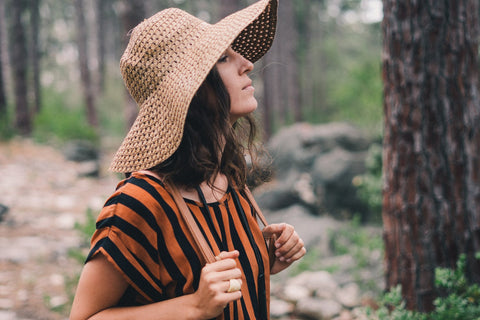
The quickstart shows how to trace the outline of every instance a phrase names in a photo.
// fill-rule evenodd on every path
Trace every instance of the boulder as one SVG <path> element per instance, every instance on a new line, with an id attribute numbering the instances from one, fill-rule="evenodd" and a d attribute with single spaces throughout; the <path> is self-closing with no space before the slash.
<path id="1" fill-rule="evenodd" d="M 274 184 L 267 189 L 263 189 L 265 193 L 258 195 L 260 205 L 264 208 L 274 210 L 285 208 L 294 204 L 300 204 L 310 209 L 313 214 L 330 213 L 338 217 L 350 217 L 358 212 L 364 218 L 368 213 L 366 205 L 358 198 L 356 190 L 352 183 L 353 178 L 366 172 L 365 163 L 368 149 L 372 142 L 365 134 L 355 127 L 346 123 L 333 123 L 318 125 L 313 125 L 305 123 L 299 123 L 282 129 L 266 144 L 272 159 L 271 168 Z"/>
<path id="2" fill-rule="evenodd" d="M 97 147 L 92 143 L 88 141 L 82 140 L 75 140 L 71 141 L 65 146 L 64 153 L 65 159 L 76 162 L 81 162 L 95 160 L 99 160 L 99 152 Z"/>
<path id="3" fill-rule="evenodd" d="M 296 310 L 299 314 L 304 315 L 308 317 L 313 319 L 328 320 L 340 314 L 342 307 L 337 301 L 328 299 L 318 299 L 311 297 L 300 300 L 297 304 Z"/>

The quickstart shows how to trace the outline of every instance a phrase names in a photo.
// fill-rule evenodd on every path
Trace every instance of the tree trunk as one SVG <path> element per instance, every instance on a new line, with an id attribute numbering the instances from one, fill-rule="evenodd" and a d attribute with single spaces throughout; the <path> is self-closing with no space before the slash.
<path id="1" fill-rule="evenodd" d="M 126 0 L 122 2 L 123 6 L 122 6 L 120 15 L 121 15 L 123 23 L 123 28 L 125 35 L 137 25 L 145 18 L 145 4 L 143 0 Z M 135 102 L 128 92 L 126 94 L 126 107 L 125 112 L 127 124 L 127 127 L 131 127 L 131 126 L 135 120 L 138 113 L 138 108 Z M 129 37 L 125 36 L 125 41 L 124 48 L 126 48 L 128 42 L 128 38 Z"/>
<path id="2" fill-rule="evenodd" d="M 384 10 L 383 30 L 384 36 L 383 64 L 385 124 L 384 149 L 384 181 L 383 210 L 386 274 L 386 282 L 388 289 L 400 283 L 408 308 L 429 311 L 433 308 L 433 301 L 437 294 L 434 285 L 434 268 L 439 267 L 454 267 L 460 253 L 467 254 L 467 275 L 472 282 L 480 283 L 480 265 L 473 255 L 480 250 L 480 99 L 478 87 L 478 0 L 414 1 L 383 0 Z"/>
<path id="3" fill-rule="evenodd" d="M 7 118 L 7 97 L 6 90 L 4 73 L 5 71 L 3 67 L 4 65 L 4 59 L 5 55 L 3 42 L 4 40 L 4 34 L 5 20 L 4 22 L 5 16 L 5 1 L 0 0 L 0 120 L 3 120 Z M 0 122 L 3 123 L 5 122 Z"/>
<path id="4" fill-rule="evenodd" d="M 32 69 L 33 103 L 33 112 L 38 113 L 41 109 L 41 98 L 40 75 L 40 50 L 39 46 L 40 22 L 40 0 L 30 0 L 30 4 L 31 24 L 30 28 L 31 32 L 31 51 Z"/>
<path id="5" fill-rule="evenodd" d="M 28 58 L 27 51 L 27 44 L 25 32 L 25 28 L 22 22 L 22 16 L 26 10 L 28 4 L 23 0 L 13 0 L 9 2 L 11 11 L 10 13 L 11 21 L 10 36 L 12 77 L 14 84 L 15 106 L 15 124 L 14 128 L 22 135 L 29 135 L 32 130 L 31 116 L 29 110 L 28 104 L 27 75 Z"/>
<path id="6" fill-rule="evenodd" d="M 282 90 L 278 93 L 282 92 L 284 96 L 283 102 L 281 108 L 282 122 L 285 122 L 286 114 L 293 110 L 293 119 L 298 122 L 302 120 L 302 111 L 300 103 L 299 78 L 298 67 L 298 57 L 297 52 L 299 36 L 295 19 L 295 10 L 293 1 L 284 1 L 279 7 L 278 32 L 281 58 L 281 63 L 277 65 L 281 68 L 280 74 L 282 74 L 281 78 Z"/>
<path id="7" fill-rule="evenodd" d="M 98 84 L 100 92 L 103 92 L 105 84 L 105 75 L 106 67 L 105 69 L 106 49 L 106 38 L 105 36 L 107 31 L 106 29 L 107 25 L 106 4 L 107 6 L 106 0 L 97 0 L 96 3 L 97 33 L 98 49 L 97 53 L 98 57 Z"/>
<path id="8" fill-rule="evenodd" d="M 80 73 L 86 107 L 87 120 L 90 126 L 97 128 L 98 126 L 98 120 L 97 111 L 95 105 L 95 99 L 91 74 L 89 66 L 89 57 L 87 43 L 87 28 L 83 0 L 74 0 L 75 11 L 77 32 L 77 40 L 79 63 Z"/>
<path id="9" fill-rule="evenodd" d="M 280 98 L 281 88 L 280 81 L 280 74 L 279 70 L 276 66 L 279 60 L 278 51 L 274 49 L 278 46 L 278 41 L 275 40 L 270 51 L 263 57 L 262 61 L 263 65 L 262 69 L 263 87 L 263 104 L 262 117 L 264 129 L 264 138 L 268 139 L 273 133 L 276 117 L 274 116 L 277 112 L 281 103 Z"/>

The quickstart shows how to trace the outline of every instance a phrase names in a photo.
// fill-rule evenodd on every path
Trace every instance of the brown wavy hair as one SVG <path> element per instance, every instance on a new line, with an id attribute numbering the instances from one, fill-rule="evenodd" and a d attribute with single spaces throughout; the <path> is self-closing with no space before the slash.
<path id="1" fill-rule="evenodd" d="M 248 115 L 238 120 L 232 125 L 230 121 L 230 96 L 215 66 L 210 72 L 196 93 L 190 104 L 186 118 L 182 140 L 178 148 L 172 156 L 160 164 L 150 169 L 161 176 L 166 180 L 187 188 L 194 188 L 206 180 L 211 187 L 212 179 L 219 173 L 225 174 L 230 185 L 234 186 L 242 191 L 247 182 L 248 167 L 245 158 L 248 153 L 252 160 L 252 168 L 255 167 L 257 151 L 257 147 L 254 142 L 257 130 L 253 116 Z"/>

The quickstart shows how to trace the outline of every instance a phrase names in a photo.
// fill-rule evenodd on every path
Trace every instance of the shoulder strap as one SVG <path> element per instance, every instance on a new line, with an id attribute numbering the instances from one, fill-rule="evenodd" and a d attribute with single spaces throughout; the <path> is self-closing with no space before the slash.
<path id="1" fill-rule="evenodd" d="M 246 185 L 244 191 L 250 203 L 253 207 L 257 216 L 265 227 L 268 225 L 267 221 L 265 217 L 260 209 L 251 192 L 247 186 Z M 270 271 L 271 270 L 273 266 L 276 259 L 275 252 L 275 246 L 274 244 L 276 240 L 276 236 L 272 234 L 272 237 L 266 238 L 269 258 L 270 267 Z"/>
<path id="2" fill-rule="evenodd" d="M 254 198 L 251 192 L 247 186 L 246 185 L 244 191 L 250 203 L 253 207 L 257 215 L 264 226 L 266 226 L 268 225 L 267 221 L 259 207 Z"/>
<path id="3" fill-rule="evenodd" d="M 174 185 L 170 183 L 166 183 L 166 184 L 170 191 L 188 227 L 188 228 L 200 250 L 203 257 L 207 263 L 211 263 L 217 261 L 205 238 L 201 232 L 192 214 L 178 190 Z"/>

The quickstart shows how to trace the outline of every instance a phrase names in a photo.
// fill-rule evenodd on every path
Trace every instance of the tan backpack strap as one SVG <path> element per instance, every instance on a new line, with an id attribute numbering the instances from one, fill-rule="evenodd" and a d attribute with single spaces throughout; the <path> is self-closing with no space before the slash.
<path id="1" fill-rule="evenodd" d="M 267 221 L 265 217 L 260 209 L 251 192 L 247 186 L 245 186 L 244 192 L 248 199 L 250 203 L 253 207 L 257 216 L 265 227 L 268 225 Z M 267 242 L 268 251 L 270 266 L 271 270 L 273 266 L 276 259 L 275 252 L 275 246 L 274 244 L 276 240 L 276 236 L 274 234 L 272 237 L 266 238 L 265 239 Z"/>
<path id="2" fill-rule="evenodd" d="M 173 184 L 169 183 L 165 183 L 172 195 L 188 228 L 194 239 L 206 263 L 212 263 L 216 261 L 215 255 L 213 253 L 205 238 L 201 232 L 190 210 L 186 204 L 185 201 L 178 190 Z"/>
<path id="3" fill-rule="evenodd" d="M 268 224 L 263 214 L 255 200 L 251 192 L 247 186 L 246 185 L 244 191 L 250 203 L 253 207 L 256 213 L 256 214 L 259 218 L 264 226 L 267 226 Z"/>

